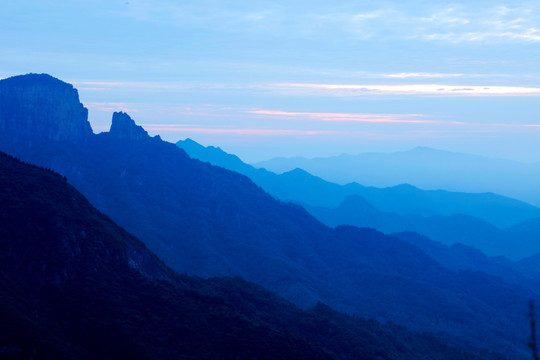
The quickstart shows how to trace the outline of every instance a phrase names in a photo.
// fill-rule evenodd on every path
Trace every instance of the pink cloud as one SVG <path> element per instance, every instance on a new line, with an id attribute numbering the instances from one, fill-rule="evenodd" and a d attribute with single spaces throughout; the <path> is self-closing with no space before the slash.
<path id="1" fill-rule="evenodd" d="M 84 104 L 88 108 L 92 110 L 104 111 L 111 112 L 117 111 L 132 112 L 137 112 L 141 111 L 136 107 L 132 107 L 133 104 L 114 102 L 89 102 Z"/>
<path id="2" fill-rule="evenodd" d="M 276 110 L 250 110 L 245 112 L 250 114 L 276 116 L 294 118 L 303 118 L 322 121 L 342 121 L 376 123 L 401 123 L 424 124 L 435 124 L 442 123 L 441 121 L 417 119 L 425 116 L 421 114 L 369 114 L 347 113 L 323 113 L 301 112 L 292 112 Z"/>
<path id="3" fill-rule="evenodd" d="M 269 129 L 247 128 L 215 128 L 197 127 L 186 125 L 162 124 L 141 124 L 147 131 L 154 131 L 195 133 L 216 134 L 246 135 L 251 136 L 280 136 L 303 135 L 330 135 L 343 133 L 338 131 L 302 130 L 280 129 Z"/>
<path id="4" fill-rule="evenodd" d="M 540 124 L 523 124 L 501 123 L 489 123 L 491 124 L 486 124 L 484 125 L 495 127 L 501 127 L 520 128 L 540 128 Z"/>
<path id="5" fill-rule="evenodd" d="M 218 135 L 255 136 L 273 136 L 277 137 L 288 136 L 330 136 L 330 135 L 342 137 L 364 137 L 374 139 L 384 139 L 405 138 L 416 137 L 419 135 L 408 132 L 390 133 L 386 133 L 362 131 L 309 130 L 285 129 L 251 128 L 222 128 L 204 127 L 193 125 L 159 124 L 145 123 L 147 124 L 141 124 L 147 131 L 163 133 L 182 133 L 187 134 L 192 133 Z"/>

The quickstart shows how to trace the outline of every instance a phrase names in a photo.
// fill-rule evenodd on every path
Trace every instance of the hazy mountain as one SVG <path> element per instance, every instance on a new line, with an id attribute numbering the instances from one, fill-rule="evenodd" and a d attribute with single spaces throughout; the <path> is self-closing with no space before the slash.
<path id="1" fill-rule="evenodd" d="M 175 270 L 204 276 L 239 275 L 268 288 L 304 307 L 323 301 L 335 308 L 358 315 L 402 324 L 416 330 L 426 330 L 442 335 L 461 346 L 496 349 L 517 359 L 528 357 L 527 350 L 523 345 L 529 335 L 525 314 L 529 298 L 538 298 L 534 292 L 479 272 L 449 270 L 415 246 L 374 230 L 343 226 L 333 229 L 326 227 L 298 206 L 277 201 L 244 176 L 191 158 L 175 145 L 145 135 L 125 113 L 114 113 L 111 132 L 96 135 L 89 133 L 82 138 L 57 140 L 54 136 L 28 137 L 23 133 L 0 137 L 0 146 L 25 160 L 52 168 L 64 175 L 98 208 L 135 235 Z M 48 105 L 36 101 L 34 93 L 39 92 L 51 98 L 62 96 L 50 83 L 55 82 L 64 87 L 72 87 L 48 76 L 32 76 L 32 87 L 13 80 L 0 82 L 0 94 L 8 92 L 10 104 L 4 107 L 5 98 L 0 97 L 0 124 L 21 121 L 12 111 L 25 112 L 24 121 L 39 122 L 43 113 L 49 113 Z M 77 117 L 56 108 L 57 122 L 88 122 L 84 116 Z M 78 98 L 64 98 L 68 102 L 78 102 Z"/>
<path id="2" fill-rule="evenodd" d="M 412 232 L 401 232 L 391 234 L 420 248 L 430 256 L 447 268 L 456 271 L 462 270 L 479 271 L 498 277 L 508 282 L 518 284 L 538 292 L 540 291 L 540 271 L 536 270 L 532 267 L 528 267 L 524 264 L 532 263 L 534 258 L 539 256 L 528 258 L 518 262 L 514 262 L 504 257 L 488 257 L 480 251 L 472 247 L 461 244 L 446 245 L 440 242 L 434 241 L 423 235 Z"/>
<path id="3" fill-rule="evenodd" d="M 485 220 L 498 227 L 507 227 L 532 218 L 540 216 L 540 209 L 523 202 L 490 193 L 480 193 L 476 194 L 452 192 L 441 190 L 422 190 L 410 185 L 402 185 L 386 188 L 365 187 L 357 183 L 351 183 L 343 186 L 326 181 L 298 168 L 279 175 L 264 169 L 257 169 L 252 166 L 242 162 L 239 158 L 215 147 L 205 147 L 190 139 L 177 142 L 177 146 L 185 150 L 191 157 L 244 174 L 266 191 L 284 201 L 290 201 L 311 206 L 333 208 L 339 206 L 349 195 L 360 195 L 381 211 L 397 213 L 401 215 L 444 216 L 458 214 L 470 215 Z"/>
<path id="4" fill-rule="evenodd" d="M 474 155 L 438 150 L 424 147 L 420 147 L 412 150 L 387 154 L 369 153 L 354 155 L 345 154 L 333 157 L 308 159 L 302 158 L 278 158 L 256 163 L 254 167 L 262 167 L 275 172 L 280 173 L 297 168 L 301 168 L 326 180 L 342 184 L 356 182 L 371 186 L 386 187 L 406 183 L 426 189 L 443 189 L 461 192 L 492 192 L 522 200 L 536 205 L 540 205 L 540 188 L 537 181 L 540 177 L 540 163 L 530 164 L 507 160 L 490 158 Z"/>
<path id="5" fill-rule="evenodd" d="M 178 275 L 168 268 L 140 242 L 98 211 L 59 175 L 45 169 L 27 165 L 0 152 L 0 203 L 0 290 L 0 352 L 2 358 L 63 359 L 167 359 L 172 358 L 223 359 L 433 359 L 480 359 L 485 357 L 446 344 L 432 335 L 415 333 L 391 324 L 383 326 L 373 320 L 369 321 L 340 314 L 321 303 L 307 311 L 303 311 L 267 290 L 238 278 L 216 278 L 209 280 Z"/>
<path id="6" fill-rule="evenodd" d="M 401 185 L 389 188 L 380 188 L 366 187 L 354 183 L 343 186 L 325 181 L 300 169 L 296 169 L 279 175 L 263 169 L 257 169 L 241 161 L 238 157 L 226 153 L 215 147 L 205 147 L 189 139 L 176 143 L 192 157 L 245 174 L 261 187 L 278 198 L 302 204 L 310 213 L 329 226 L 346 224 L 377 229 L 386 233 L 401 231 L 416 231 L 449 245 L 460 243 L 476 247 L 489 255 L 503 255 L 516 260 L 540 252 L 540 233 L 535 226 L 523 227 L 519 232 L 512 229 L 500 229 L 492 225 L 507 226 L 511 225 L 520 226 L 516 222 L 536 216 L 540 209 L 522 202 L 493 194 L 475 194 L 451 192 L 441 190 L 433 191 L 421 190 L 409 185 Z"/>
<path id="7" fill-rule="evenodd" d="M 491 256 L 504 256 L 516 260 L 533 255 L 540 252 L 540 231 L 532 225 L 534 221 L 529 221 L 525 224 L 519 224 L 509 229 L 499 229 L 483 220 L 468 215 L 456 214 L 448 216 L 408 216 L 379 210 L 359 195 L 352 195 L 346 198 L 337 208 L 314 207 L 305 205 L 306 209 L 318 219 L 329 226 L 350 225 L 374 228 L 386 233 L 409 231 L 417 232 L 425 235 L 432 239 L 448 245 L 459 243 L 474 247 Z"/>

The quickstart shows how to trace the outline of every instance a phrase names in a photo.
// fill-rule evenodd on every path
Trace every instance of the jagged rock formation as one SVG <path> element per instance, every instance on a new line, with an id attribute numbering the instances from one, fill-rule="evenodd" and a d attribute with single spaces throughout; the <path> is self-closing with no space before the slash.
<path id="1" fill-rule="evenodd" d="M 125 112 L 114 112 L 113 114 L 111 127 L 110 128 L 109 134 L 120 139 L 125 139 L 138 140 L 149 139 L 148 133 L 140 126 L 136 125 L 134 120 Z"/>
<path id="2" fill-rule="evenodd" d="M 26 142 L 30 145 L 37 141 L 69 141 L 80 142 L 85 140 L 93 134 L 88 118 L 88 110 L 80 103 L 77 90 L 71 85 L 46 74 L 28 74 L 5 79 L 0 82 L 0 136 L 2 140 L 17 143 Z"/>

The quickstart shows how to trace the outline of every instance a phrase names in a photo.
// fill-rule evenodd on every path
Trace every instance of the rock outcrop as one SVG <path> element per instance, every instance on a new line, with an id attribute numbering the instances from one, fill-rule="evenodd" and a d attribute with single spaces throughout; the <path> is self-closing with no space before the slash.
<path id="1" fill-rule="evenodd" d="M 141 140 L 148 139 L 150 138 L 148 134 L 142 127 L 137 125 L 134 121 L 127 113 L 121 112 L 113 112 L 112 122 L 109 133 L 110 135 L 120 139 Z"/>
<path id="2" fill-rule="evenodd" d="M 29 74 L 9 78 L 0 81 L 0 136 L 4 142 L 19 143 L 35 141 L 68 141 L 79 142 L 84 141 L 94 134 L 88 121 L 88 111 L 79 100 L 78 91 L 71 85 L 46 74 Z"/>

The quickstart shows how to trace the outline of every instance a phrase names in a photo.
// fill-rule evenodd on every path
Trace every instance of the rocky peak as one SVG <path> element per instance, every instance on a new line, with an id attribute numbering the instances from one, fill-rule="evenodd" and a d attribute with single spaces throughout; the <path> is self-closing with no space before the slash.
<path id="1" fill-rule="evenodd" d="M 83 141 L 94 134 L 88 121 L 88 110 L 81 104 L 77 90 L 71 85 L 46 74 L 27 74 L 0 80 L 0 137 L 14 143 L 31 143 L 35 141 Z"/>
<path id="2" fill-rule="evenodd" d="M 126 113 L 122 112 L 114 112 L 113 115 L 112 122 L 109 133 L 113 136 L 122 139 L 141 140 L 150 138 L 147 132 L 140 126 L 136 125 L 135 121 Z"/>

